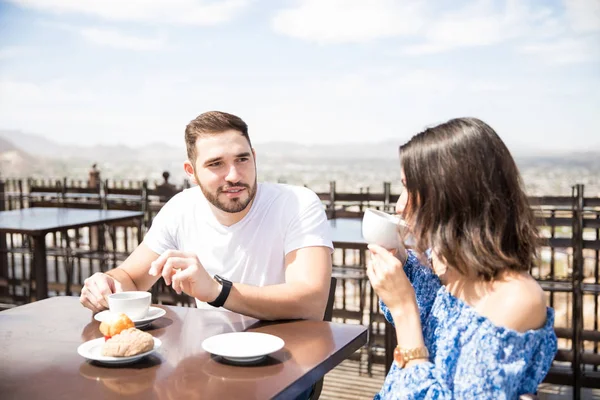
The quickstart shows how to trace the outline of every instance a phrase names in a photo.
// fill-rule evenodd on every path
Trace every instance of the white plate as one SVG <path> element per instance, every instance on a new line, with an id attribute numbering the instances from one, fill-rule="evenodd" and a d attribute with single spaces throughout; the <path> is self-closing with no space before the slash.
<path id="1" fill-rule="evenodd" d="M 134 323 L 136 328 L 141 328 L 149 325 L 155 320 L 165 315 L 166 311 L 161 308 L 151 306 L 145 318 L 139 319 L 131 319 Z M 100 322 L 105 320 L 110 314 L 110 310 L 106 310 L 96 314 L 93 318 Z"/>
<path id="2" fill-rule="evenodd" d="M 256 332 L 232 332 L 213 336 L 204 340 L 202 344 L 203 349 L 212 354 L 220 356 L 229 361 L 237 363 L 253 363 L 261 360 L 268 355 L 283 348 L 285 344 L 283 340 L 276 336 L 268 334 Z"/>
<path id="3" fill-rule="evenodd" d="M 93 339 L 82 344 L 78 347 L 77 352 L 86 359 L 108 364 L 126 364 L 134 362 L 154 352 L 161 346 L 162 342 L 158 338 L 154 338 L 154 345 L 153 349 L 147 352 L 132 356 L 126 357 L 111 357 L 102 355 L 102 347 L 105 342 L 104 338 Z"/>

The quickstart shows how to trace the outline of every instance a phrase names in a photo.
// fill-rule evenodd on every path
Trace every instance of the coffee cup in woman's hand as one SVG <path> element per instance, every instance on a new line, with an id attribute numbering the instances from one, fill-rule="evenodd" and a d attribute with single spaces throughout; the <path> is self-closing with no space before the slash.
<path id="1" fill-rule="evenodd" d="M 362 222 L 362 234 L 364 239 L 370 244 L 376 244 L 390 251 L 397 250 L 404 247 L 401 242 L 400 237 L 400 230 L 407 229 L 407 225 L 405 221 L 396 216 L 388 214 L 378 210 L 372 209 L 367 209 L 364 214 Z"/>

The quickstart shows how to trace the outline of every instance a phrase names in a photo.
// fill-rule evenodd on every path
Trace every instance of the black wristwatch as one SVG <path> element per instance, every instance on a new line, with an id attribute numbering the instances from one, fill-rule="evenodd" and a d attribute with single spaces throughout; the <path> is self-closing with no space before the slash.
<path id="1" fill-rule="evenodd" d="M 223 278 L 218 275 L 214 275 L 214 279 L 222 285 L 222 289 L 220 293 L 214 301 L 206 303 L 214 307 L 222 307 L 226 301 L 228 297 L 232 287 L 232 282 Z"/>

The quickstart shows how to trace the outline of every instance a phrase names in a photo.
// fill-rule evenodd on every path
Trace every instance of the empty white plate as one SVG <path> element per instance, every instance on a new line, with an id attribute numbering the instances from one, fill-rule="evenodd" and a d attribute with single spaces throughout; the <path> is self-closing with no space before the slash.
<path id="1" fill-rule="evenodd" d="M 131 319 L 134 323 L 136 328 L 142 328 L 151 324 L 155 320 L 165 315 L 166 311 L 162 308 L 151 306 L 145 318 L 139 319 Z M 104 321 L 110 314 L 110 310 L 106 310 L 96 314 L 93 318 L 100 322 Z"/>
<path id="2" fill-rule="evenodd" d="M 102 347 L 105 342 L 105 338 L 98 338 L 86 342 L 80 345 L 77 350 L 78 354 L 89 360 L 100 362 L 106 364 L 127 364 L 132 363 L 154 352 L 161 346 L 162 342 L 158 338 L 154 338 L 154 345 L 153 349 L 147 352 L 132 356 L 126 357 L 111 357 L 102 355 Z"/>
<path id="3" fill-rule="evenodd" d="M 220 356 L 229 361 L 237 363 L 253 363 L 261 360 L 268 355 L 283 348 L 285 344 L 283 340 L 276 336 L 268 334 L 256 332 L 232 332 L 213 336 L 204 340 L 202 344 L 203 349 L 212 354 Z"/>

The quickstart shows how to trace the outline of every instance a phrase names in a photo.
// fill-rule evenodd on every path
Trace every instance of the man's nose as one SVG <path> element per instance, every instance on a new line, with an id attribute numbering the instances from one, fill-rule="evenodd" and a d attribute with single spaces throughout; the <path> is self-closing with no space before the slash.
<path id="1" fill-rule="evenodd" d="M 234 165 L 232 165 L 229 169 L 227 175 L 225 179 L 229 182 L 237 182 L 239 181 L 241 176 L 236 166 Z"/>

